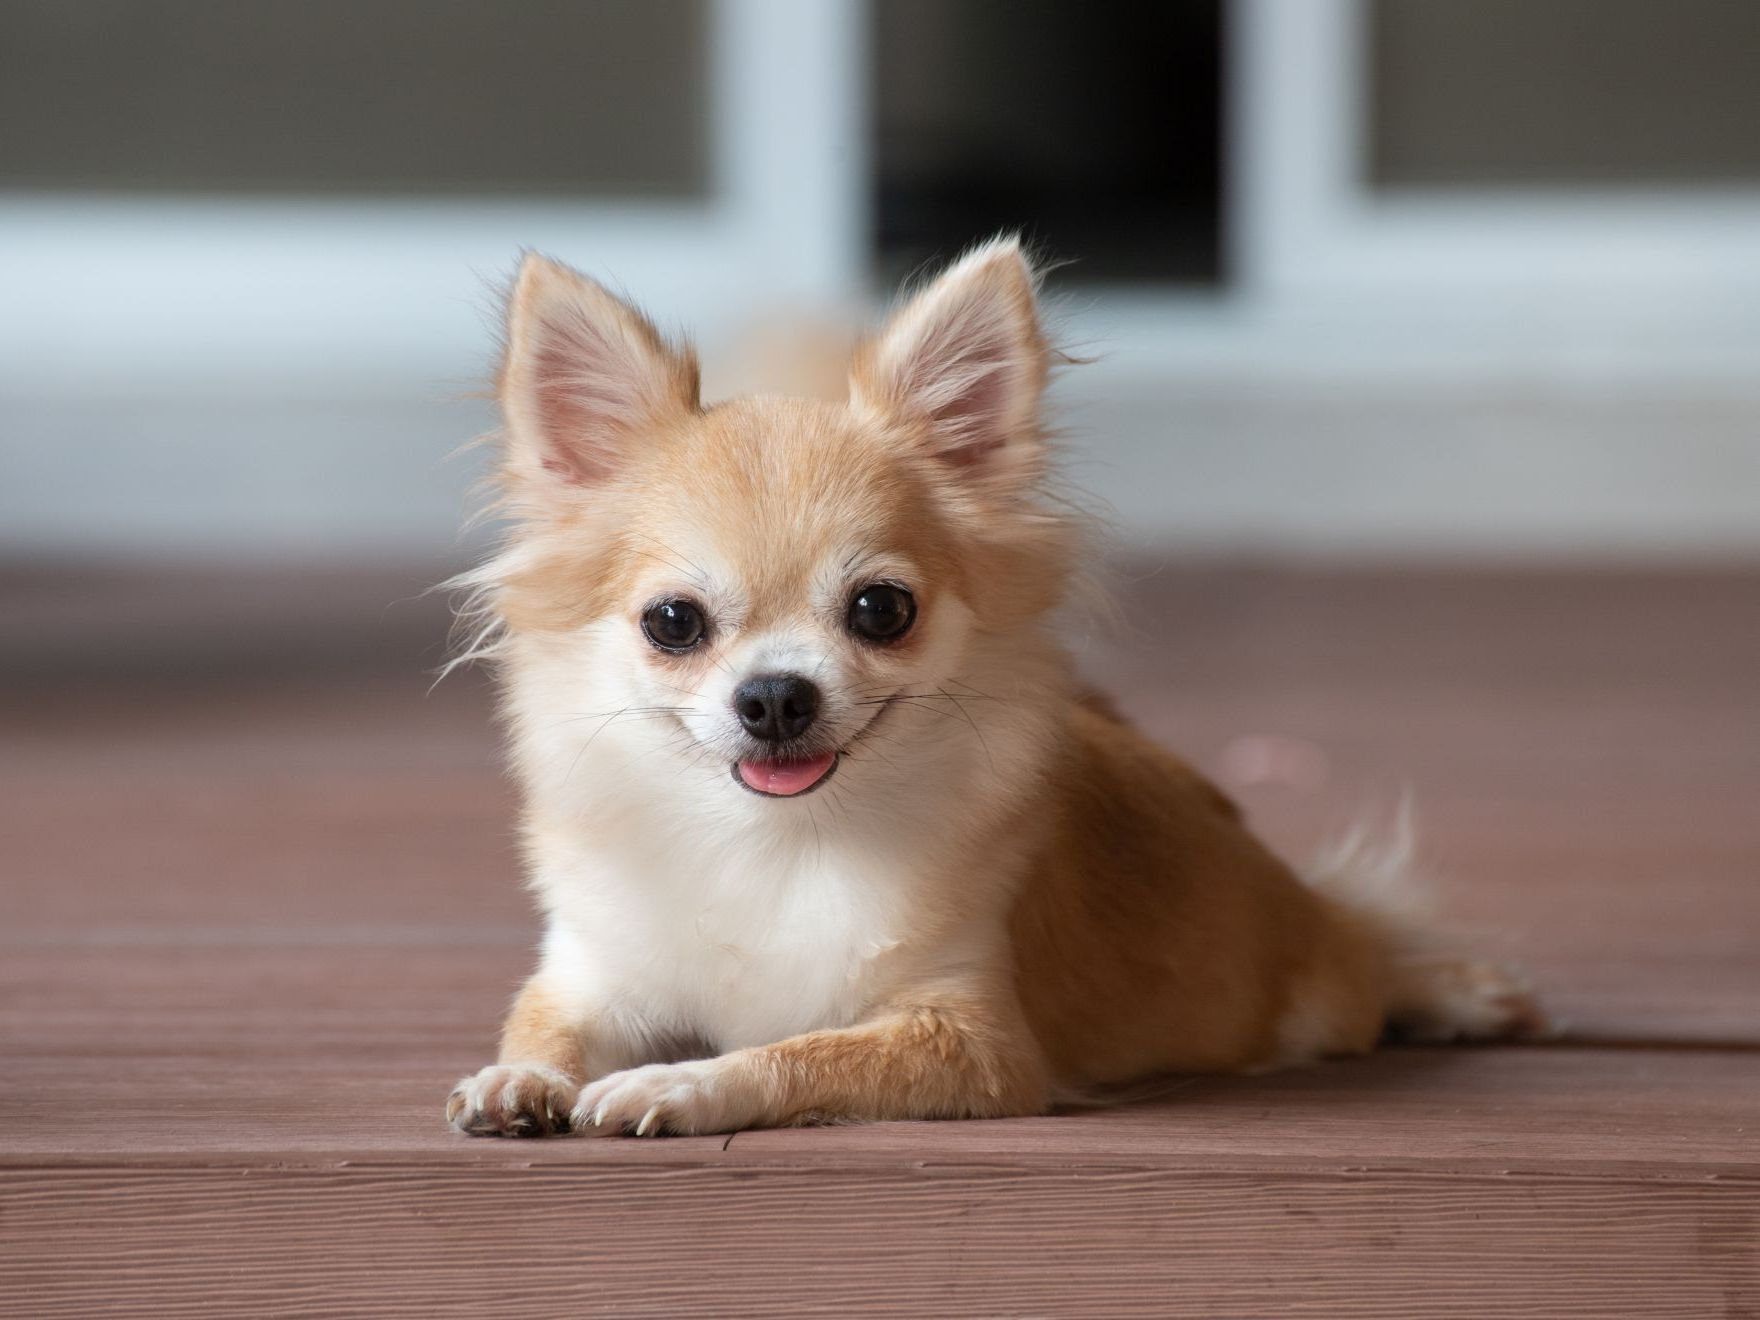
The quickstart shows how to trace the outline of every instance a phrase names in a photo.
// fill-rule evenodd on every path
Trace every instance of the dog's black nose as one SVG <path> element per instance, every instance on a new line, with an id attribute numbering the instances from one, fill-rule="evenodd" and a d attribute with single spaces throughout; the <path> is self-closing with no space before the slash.
<path id="1" fill-rule="evenodd" d="M 754 737 L 768 741 L 780 741 L 800 736 L 813 723 L 821 695 L 812 682 L 798 675 L 762 675 L 743 681 L 733 695 L 733 705 L 746 731 Z"/>

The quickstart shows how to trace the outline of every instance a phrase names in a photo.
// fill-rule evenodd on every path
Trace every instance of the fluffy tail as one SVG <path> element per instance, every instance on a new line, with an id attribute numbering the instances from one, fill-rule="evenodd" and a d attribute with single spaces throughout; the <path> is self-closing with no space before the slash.
<path id="1" fill-rule="evenodd" d="M 1347 912 L 1355 924 L 1368 931 L 1385 959 L 1385 1021 L 1388 1034 L 1398 1039 L 1432 1041 L 1505 1039 L 1541 1035 L 1548 1030 L 1547 1020 L 1524 979 L 1513 968 L 1465 955 L 1437 916 L 1431 890 L 1417 863 L 1416 831 L 1408 798 L 1386 828 L 1378 831 L 1365 821 L 1320 853 L 1305 877 L 1311 886 Z"/>

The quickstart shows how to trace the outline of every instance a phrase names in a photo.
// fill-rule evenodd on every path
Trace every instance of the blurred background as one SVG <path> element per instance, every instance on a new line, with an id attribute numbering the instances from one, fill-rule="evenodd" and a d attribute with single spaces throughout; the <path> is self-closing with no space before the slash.
<path id="1" fill-rule="evenodd" d="M 1174 0 L 1150 5 L 1029 0 L 302 0 L 3 0 L 0 24 L 0 559 L 10 566 L 431 566 L 436 576 L 470 552 L 456 532 L 481 456 L 447 457 L 491 418 L 463 395 L 485 378 L 497 289 L 524 246 L 543 249 L 623 287 L 703 345 L 712 388 L 738 389 L 743 334 L 793 318 L 867 318 L 900 279 L 1000 228 L 1020 228 L 1063 266 L 1051 281 L 1064 342 L 1097 359 L 1058 386 L 1078 480 L 1111 504 L 1127 545 L 1208 556 L 1749 558 L 1760 548 L 1760 9 L 1745 0 Z"/>

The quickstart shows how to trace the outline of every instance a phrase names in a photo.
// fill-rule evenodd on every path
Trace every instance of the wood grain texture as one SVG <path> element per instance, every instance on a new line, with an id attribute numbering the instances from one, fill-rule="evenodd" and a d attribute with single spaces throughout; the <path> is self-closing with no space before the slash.
<path id="1" fill-rule="evenodd" d="M 1760 1301 L 1760 1184 L 1190 1171 L 1164 1166 L 923 1165 L 836 1169 L 729 1165 L 664 1170 L 619 1164 L 598 1167 L 238 1169 L 7 1169 L 0 1176 L 7 1216 L 0 1244 L 0 1279 L 19 1313 L 45 1317 L 122 1313 L 162 1315 L 555 1314 L 655 1315 L 1338 1315 L 1399 1317 L 1519 1314 L 1565 1317 L 1749 1315 Z"/>
<path id="2" fill-rule="evenodd" d="M 1760 1315 L 1760 577 L 1740 574 L 1314 574 L 1223 570 L 1152 575 L 1125 584 L 1139 636 L 1086 658 L 1148 727 L 1224 779 L 1275 843 L 1298 856 L 1368 802 L 1413 788 L 1446 905 L 1490 947 L 1522 959 L 1570 1028 L 1562 1040 L 1525 1048 L 1404 1050 L 1267 1077 L 1176 1079 L 1139 1103 L 1037 1119 L 744 1133 L 729 1140 L 492 1142 L 453 1137 L 438 1120 L 446 1087 L 488 1057 L 500 1013 L 530 962 L 535 930 L 517 875 L 484 689 L 469 679 L 424 695 L 418 628 L 384 629 L 376 616 L 404 584 L 196 583 L 258 620 L 248 637 L 203 637 L 197 606 L 154 607 L 155 583 L 108 583 L 95 596 L 127 621 L 172 617 L 132 666 L 126 637 L 20 576 L 0 574 L 1 677 L 0 843 L 0 1315 L 653 1314 Z M 279 592 L 293 622 L 267 626 Z"/>

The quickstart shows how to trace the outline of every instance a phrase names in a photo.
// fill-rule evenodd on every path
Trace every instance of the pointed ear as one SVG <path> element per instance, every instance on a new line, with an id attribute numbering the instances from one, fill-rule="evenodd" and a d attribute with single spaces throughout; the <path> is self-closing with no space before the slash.
<path id="1" fill-rule="evenodd" d="M 507 426 L 510 463 L 526 479 L 589 486 L 613 477 L 644 433 L 667 419 L 687 415 L 698 408 L 698 368 L 690 350 L 672 348 L 641 313 L 594 281 L 540 255 L 529 254 L 520 268 L 508 306 L 506 351 L 499 381 L 499 397 Z"/>
<path id="2" fill-rule="evenodd" d="M 851 377 L 851 403 L 925 427 L 935 453 L 952 468 L 988 482 L 1030 480 L 1044 455 L 1039 423 L 1040 401 L 1048 373 L 1050 352 L 1039 323 L 1035 275 L 1015 238 L 998 238 L 970 252 L 893 314 L 878 336 L 859 353 Z"/>

